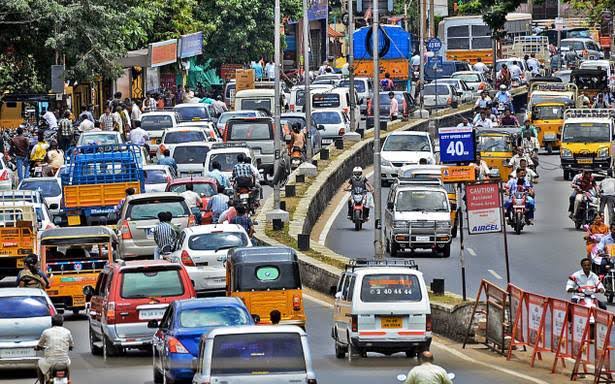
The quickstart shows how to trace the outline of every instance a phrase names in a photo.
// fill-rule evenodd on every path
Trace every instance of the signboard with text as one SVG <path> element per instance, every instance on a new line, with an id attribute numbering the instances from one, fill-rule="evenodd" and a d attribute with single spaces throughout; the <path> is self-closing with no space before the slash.
<path id="1" fill-rule="evenodd" d="M 475 160 L 475 144 L 474 135 L 472 127 L 447 127 L 438 129 L 439 142 L 441 150 L 440 155 L 440 161 L 445 164 L 471 162 Z"/>
<path id="2" fill-rule="evenodd" d="M 475 166 L 448 166 L 446 167 L 442 167 L 441 172 L 442 182 L 446 183 L 471 182 L 475 180 Z"/>
<path id="3" fill-rule="evenodd" d="M 486 183 L 484 184 L 472 184 L 466 185 L 466 197 L 468 224 L 469 234 L 480 234 L 502 232 L 501 217 L 501 211 L 499 185 L 498 183 Z"/>
<path id="4" fill-rule="evenodd" d="M 203 37 L 202 32 L 198 32 L 192 34 L 182 35 L 179 42 L 178 58 L 184 58 L 196 56 L 202 54 L 203 42 Z"/>
<path id="5" fill-rule="evenodd" d="M 172 39 L 166 41 L 154 43 L 150 44 L 149 49 L 150 63 L 150 67 L 157 67 L 177 62 L 177 39 Z"/>

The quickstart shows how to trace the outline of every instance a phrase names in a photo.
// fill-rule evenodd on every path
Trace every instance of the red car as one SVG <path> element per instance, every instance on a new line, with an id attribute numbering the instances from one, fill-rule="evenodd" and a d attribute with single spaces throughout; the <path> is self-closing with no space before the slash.
<path id="1" fill-rule="evenodd" d="M 98 276 L 96 287 L 86 286 L 83 293 L 90 301 L 87 313 L 89 322 L 89 336 L 91 353 L 95 355 L 104 354 L 108 356 L 116 355 L 129 348 L 144 349 L 151 347 L 153 332 L 147 325 L 150 320 L 160 320 L 169 304 L 177 300 L 189 299 L 197 296 L 188 273 L 181 264 L 160 260 L 141 260 L 137 261 L 122 261 L 108 265 Z"/>
<path id="2" fill-rule="evenodd" d="M 210 211 L 206 211 L 207 205 L 210 198 L 217 193 L 217 182 L 215 179 L 206 177 L 187 177 L 174 179 L 167 185 L 166 191 L 181 193 L 186 190 L 186 185 L 191 184 L 193 187 L 193 191 L 199 194 L 202 200 L 201 213 L 201 224 L 212 224 L 212 214 Z"/>

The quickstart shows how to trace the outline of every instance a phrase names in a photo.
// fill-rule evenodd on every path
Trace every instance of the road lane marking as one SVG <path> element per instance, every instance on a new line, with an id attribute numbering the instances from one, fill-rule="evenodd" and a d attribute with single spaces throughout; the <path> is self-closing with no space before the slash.
<path id="1" fill-rule="evenodd" d="M 343 208 L 347 207 L 347 198 L 343 198 L 333 212 L 329 217 L 326 222 L 318 238 L 318 243 L 324 246 L 328 235 L 330 231 L 335 220 L 336 220 Z M 370 178 L 374 172 L 373 170 L 366 174 L 366 178 Z"/>
<path id="2" fill-rule="evenodd" d="M 527 382 L 532 382 L 538 384 L 549 384 L 542 380 L 529 376 L 495 365 L 477 360 L 466 355 L 465 354 L 445 345 L 433 340 L 432 345 L 447 352 L 456 357 L 474 364 L 480 365 L 524 380 Z M 303 297 L 309 301 L 311 301 L 321 306 L 328 308 L 333 309 L 335 305 L 304 293 Z"/>
<path id="3" fill-rule="evenodd" d="M 502 278 L 498 273 L 493 270 L 489 269 L 488 272 L 497 279 L 502 280 Z"/>
<path id="4" fill-rule="evenodd" d="M 466 248 L 469 254 L 473 256 L 477 256 L 476 252 L 472 249 L 474 248 L 468 248 L 470 247 Z"/>

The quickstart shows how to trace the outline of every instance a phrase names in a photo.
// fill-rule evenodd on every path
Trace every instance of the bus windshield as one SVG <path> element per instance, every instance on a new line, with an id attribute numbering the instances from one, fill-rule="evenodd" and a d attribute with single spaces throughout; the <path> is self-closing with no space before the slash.
<path id="1" fill-rule="evenodd" d="M 610 142 L 611 139 L 610 128 L 609 124 L 605 123 L 568 123 L 564 125 L 562 136 L 562 142 L 582 142 L 586 143 L 597 142 Z"/>

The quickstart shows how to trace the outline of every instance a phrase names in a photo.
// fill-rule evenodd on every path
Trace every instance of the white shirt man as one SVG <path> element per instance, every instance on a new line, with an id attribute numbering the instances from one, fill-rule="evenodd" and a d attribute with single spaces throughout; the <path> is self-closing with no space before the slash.
<path id="1" fill-rule="evenodd" d="M 527 65 L 533 75 L 538 74 L 540 69 L 540 65 L 539 61 L 535 58 L 534 57 L 530 57 L 527 61 Z"/>
<path id="2" fill-rule="evenodd" d="M 481 61 L 479 61 L 473 65 L 473 70 L 478 72 L 485 73 L 489 71 L 488 67 Z"/>
<path id="3" fill-rule="evenodd" d="M 265 72 L 267 77 L 271 80 L 275 79 L 275 66 L 272 62 L 268 62 L 265 66 Z"/>
<path id="4" fill-rule="evenodd" d="M 137 103 L 133 103 L 131 111 L 131 119 L 136 121 L 140 121 L 142 113 Z"/>
<path id="5" fill-rule="evenodd" d="M 478 118 L 478 119 L 474 121 L 474 127 L 481 127 L 487 129 L 491 129 L 493 126 L 492 120 L 481 113 Z"/>
<path id="6" fill-rule="evenodd" d="M 149 134 L 144 130 L 140 127 L 131 130 L 129 136 L 131 143 L 141 146 L 145 144 L 149 138 Z"/>
<path id="7" fill-rule="evenodd" d="M 201 199 L 198 193 L 195 192 L 190 190 L 186 190 L 186 191 L 179 193 L 185 198 L 186 204 L 187 204 L 189 208 L 194 208 L 201 204 Z"/>
<path id="8" fill-rule="evenodd" d="M 399 111 L 399 104 L 395 97 L 393 97 L 389 100 L 391 101 L 390 106 L 389 117 L 392 121 L 393 120 L 397 119 Z"/>
<path id="9" fill-rule="evenodd" d="M 535 184 L 538 178 L 538 175 L 531 169 L 526 167 L 524 170 L 526 171 L 526 176 L 530 182 L 530 183 Z M 516 173 L 516 168 L 510 173 L 510 177 L 513 178 L 517 178 Z"/>
<path id="10" fill-rule="evenodd" d="M 62 326 L 53 326 L 47 329 L 42 333 L 38 343 L 39 347 L 44 348 L 44 357 L 39 360 L 38 364 L 41 371 L 46 375 L 53 364 L 64 363 L 70 365 L 70 359 L 68 355 L 69 350 L 75 345 L 70 331 Z"/>
<path id="11" fill-rule="evenodd" d="M 571 275 L 569 277 L 566 284 L 566 290 L 582 290 L 586 289 L 600 291 L 600 290 L 604 291 L 604 287 L 598 276 L 589 270 L 589 274 L 585 274 L 583 270 L 579 270 Z"/>
<path id="12" fill-rule="evenodd" d="M 89 119 L 85 119 L 79 124 L 78 129 L 81 132 L 87 132 L 91 131 L 95 128 L 95 124 L 91 121 Z"/>
<path id="13" fill-rule="evenodd" d="M 511 78 L 514 79 L 520 79 L 522 74 L 522 70 L 520 66 L 516 64 L 511 64 L 509 67 L 510 72 L 511 74 Z"/>
<path id="14" fill-rule="evenodd" d="M 411 64 L 413 67 L 417 67 L 420 66 L 420 56 L 419 54 L 415 54 L 411 59 Z"/>
<path id="15" fill-rule="evenodd" d="M 512 167 L 513 171 L 520 167 L 520 161 L 524 158 L 527 162 L 528 166 L 532 166 L 533 162 L 529 156 L 525 155 L 521 155 L 517 153 L 510 159 L 508 164 Z"/>
<path id="16" fill-rule="evenodd" d="M 492 101 L 490 97 L 485 93 L 481 93 L 481 97 L 476 101 L 475 106 L 481 109 L 484 109 L 488 107 L 488 106 Z"/>
<path id="17" fill-rule="evenodd" d="M 57 129 L 58 125 L 56 116 L 55 115 L 52 111 L 48 110 L 47 110 L 45 114 L 42 116 L 45 121 L 50 129 Z"/>

